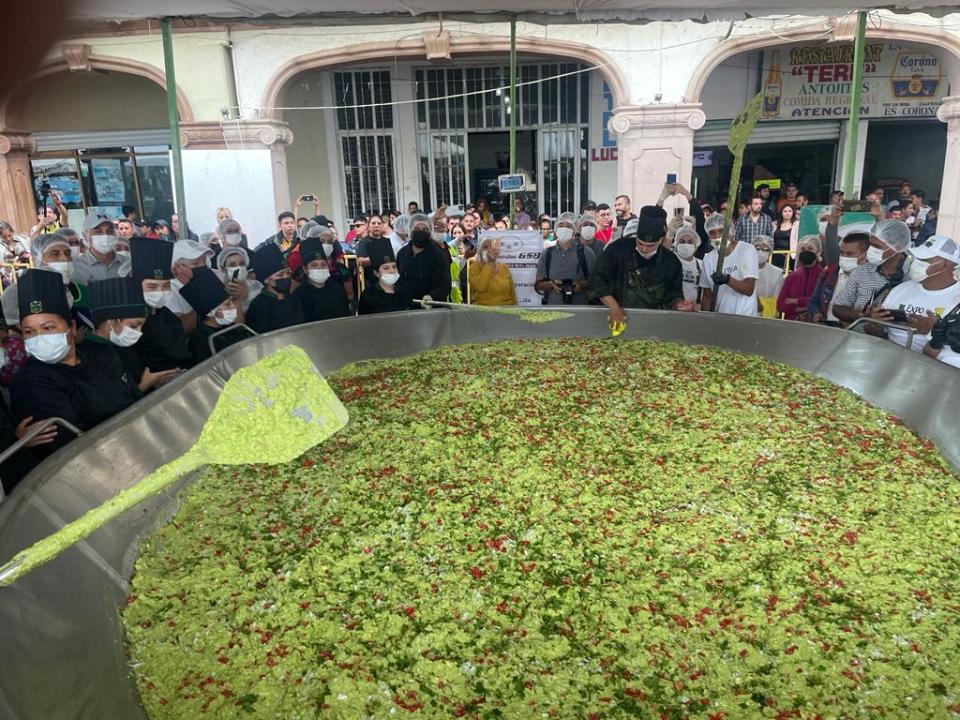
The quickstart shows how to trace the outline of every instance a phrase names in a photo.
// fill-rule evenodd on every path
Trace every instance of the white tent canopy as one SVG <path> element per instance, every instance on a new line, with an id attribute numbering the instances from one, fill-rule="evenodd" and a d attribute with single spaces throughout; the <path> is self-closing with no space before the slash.
<path id="1" fill-rule="evenodd" d="M 658 3 L 646 3 L 633 0 L 489 0 L 472 8 L 457 0 L 167 0 L 161 4 L 153 0 L 77 0 L 71 9 L 74 19 L 86 21 L 118 21 L 177 16 L 243 19 L 328 15 L 333 14 L 397 14 L 415 16 L 427 14 L 502 13 L 532 15 L 566 15 L 581 21 L 626 21 L 704 19 L 741 19 L 745 17 L 771 15 L 829 15 L 851 10 L 868 8 L 854 0 L 835 0 L 822 6 L 798 7 L 796 0 L 751 0 L 749 5 L 721 0 L 674 0 Z M 938 15 L 956 11 L 957 4 L 948 0 L 903 0 L 884 6 L 892 10 L 923 11 Z"/>

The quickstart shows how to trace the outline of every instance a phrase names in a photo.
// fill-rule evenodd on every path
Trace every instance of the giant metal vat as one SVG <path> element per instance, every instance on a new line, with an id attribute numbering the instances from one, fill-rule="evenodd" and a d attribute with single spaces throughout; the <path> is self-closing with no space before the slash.
<path id="1" fill-rule="evenodd" d="M 570 319 L 535 326 L 509 316 L 488 313 L 438 310 L 345 319 L 298 327 L 250 340 L 209 360 L 176 383 L 95 429 L 37 468 L 0 507 L 0 562 L 189 449 L 215 403 L 220 388 L 231 373 L 284 345 L 294 343 L 305 349 L 324 374 L 357 359 L 406 355 L 440 345 L 520 337 L 609 336 L 603 309 L 578 308 Z M 175 510 L 176 489 L 143 504 L 0 593 L 0 717 L 22 720 L 134 720 L 144 718 L 126 660 L 118 614 L 126 596 L 138 538 Z M 879 339 L 813 325 L 703 314 L 633 311 L 626 337 L 648 337 L 712 345 L 767 356 L 840 384 L 904 419 L 919 433 L 935 442 L 954 467 L 960 468 L 960 434 L 955 430 L 960 408 L 960 375 L 953 369 Z"/>

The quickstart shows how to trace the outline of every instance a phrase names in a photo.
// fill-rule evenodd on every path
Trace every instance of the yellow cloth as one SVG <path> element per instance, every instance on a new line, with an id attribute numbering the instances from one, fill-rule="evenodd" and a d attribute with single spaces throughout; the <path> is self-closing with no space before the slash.
<path id="1" fill-rule="evenodd" d="M 468 278 L 471 292 L 471 303 L 479 305 L 516 305 L 516 295 L 510 270 L 505 265 L 499 264 L 497 274 L 493 273 L 493 264 L 476 262 L 471 265 Z"/>
<path id="2" fill-rule="evenodd" d="M 761 315 L 765 318 L 774 318 L 778 317 L 777 309 L 777 297 L 760 297 L 759 299 L 761 306 Z"/>

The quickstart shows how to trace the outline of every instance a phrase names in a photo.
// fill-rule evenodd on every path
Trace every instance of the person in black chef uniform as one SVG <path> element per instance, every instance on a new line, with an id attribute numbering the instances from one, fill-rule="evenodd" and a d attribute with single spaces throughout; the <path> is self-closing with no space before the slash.
<path id="1" fill-rule="evenodd" d="M 429 218 L 422 214 L 415 214 L 410 221 L 411 241 L 397 252 L 396 260 L 400 276 L 400 284 L 413 299 L 421 299 L 427 294 L 434 300 L 447 302 L 451 288 L 450 277 L 450 257 L 439 249 L 432 239 L 432 230 Z"/>
<path id="2" fill-rule="evenodd" d="M 397 265 L 391 248 L 387 248 L 378 255 L 371 254 L 370 259 L 375 281 L 367 285 L 358 303 L 358 310 L 360 315 L 409 310 L 413 308 L 409 293 L 399 283 L 400 276 L 397 269 Z"/>
<path id="3" fill-rule="evenodd" d="M 135 346 L 143 366 L 153 373 L 163 373 L 171 370 L 186 369 L 192 366 L 193 362 L 183 324 L 176 314 L 165 305 L 171 296 L 172 263 L 174 244 L 145 238 L 133 237 L 131 241 L 132 277 L 142 288 L 143 299 L 148 309 L 146 320 L 142 329 L 143 335 Z"/>
<path id="4" fill-rule="evenodd" d="M 299 300 L 303 308 L 305 322 L 310 322 L 352 316 L 347 296 L 342 283 L 332 278 L 327 257 L 320 237 L 308 237 L 300 242 L 300 254 L 304 269 L 305 280 L 293 295 Z"/>
<path id="5" fill-rule="evenodd" d="M 223 283 L 214 271 L 204 268 L 194 269 L 192 278 L 181 290 L 181 295 L 197 313 L 198 323 L 189 340 L 189 345 L 195 364 L 212 356 L 209 340 L 213 334 L 231 327 L 242 321 L 238 301 L 228 293 Z M 214 338 L 215 351 L 219 352 L 231 345 L 252 336 L 244 327 L 239 327 Z"/>
<path id="6" fill-rule="evenodd" d="M 136 385 L 127 375 L 114 349 L 87 343 L 78 346 L 76 325 L 72 320 L 61 273 L 44 270 L 28 270 L 19 280 L 19 304 L 21 328 L 29 358 L 25 366 L 17 373 L 11 386 L 11 404 L 15 417 L 22 418 L 32 417 L 35 421 L 55 417 L 63 418 L 83 430 L 88 430 L 134 403 L 140 397 Z M 73 437 L 69 431 L 60 429 L 51 443 L 33 449 L 34 454 L 42 458 L 68 443 Z"/>
<path id="7" fill-rule="evenodd" d="M 136 347 L 142 338 L 147 311 L 141 285 L 131 278 L 112 278 L 105 280 L 91 282 L 88 287 L 92 316 L 96 331 L 85 335 L 83 342 L 114 347 L 129 377 L 135 381 L 141 393 L 146 393 L 158 385 L 170 381 L 177 373 L 177 369 L 155 372 L 144 366 Z"/>
<path id="8" fill-rule="evenodd" d="M 274 242 L 265 242 L 252 252 L 250 258 L 250 268 L 255 273 L 256 279 L 262 282 L 264 286 L 263 290 L 251 303 L 246 314 L 246 324 L 257 333 L 261 334 L 303 323 L 304 319 L 303 309 L 299 301 L 291 295 L 292 274 L 279 247 Z"/>

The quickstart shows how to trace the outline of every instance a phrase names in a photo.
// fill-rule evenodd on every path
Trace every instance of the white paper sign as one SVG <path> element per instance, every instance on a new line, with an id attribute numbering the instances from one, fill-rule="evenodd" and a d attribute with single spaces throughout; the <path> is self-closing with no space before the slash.
<path id="1" fill-rule="evenodd" d="M 539 306 L 542 298 L 534 289 L 537 265 L 543 249 L 543 239 L 540 233 L 536 231 L 506 230 L 489 230 L 481 233 L 480 242 L 487 238 L 500 239 L 501 249 L 499 260 L 509 268 L 513 281 L 519 306 Z"/>

